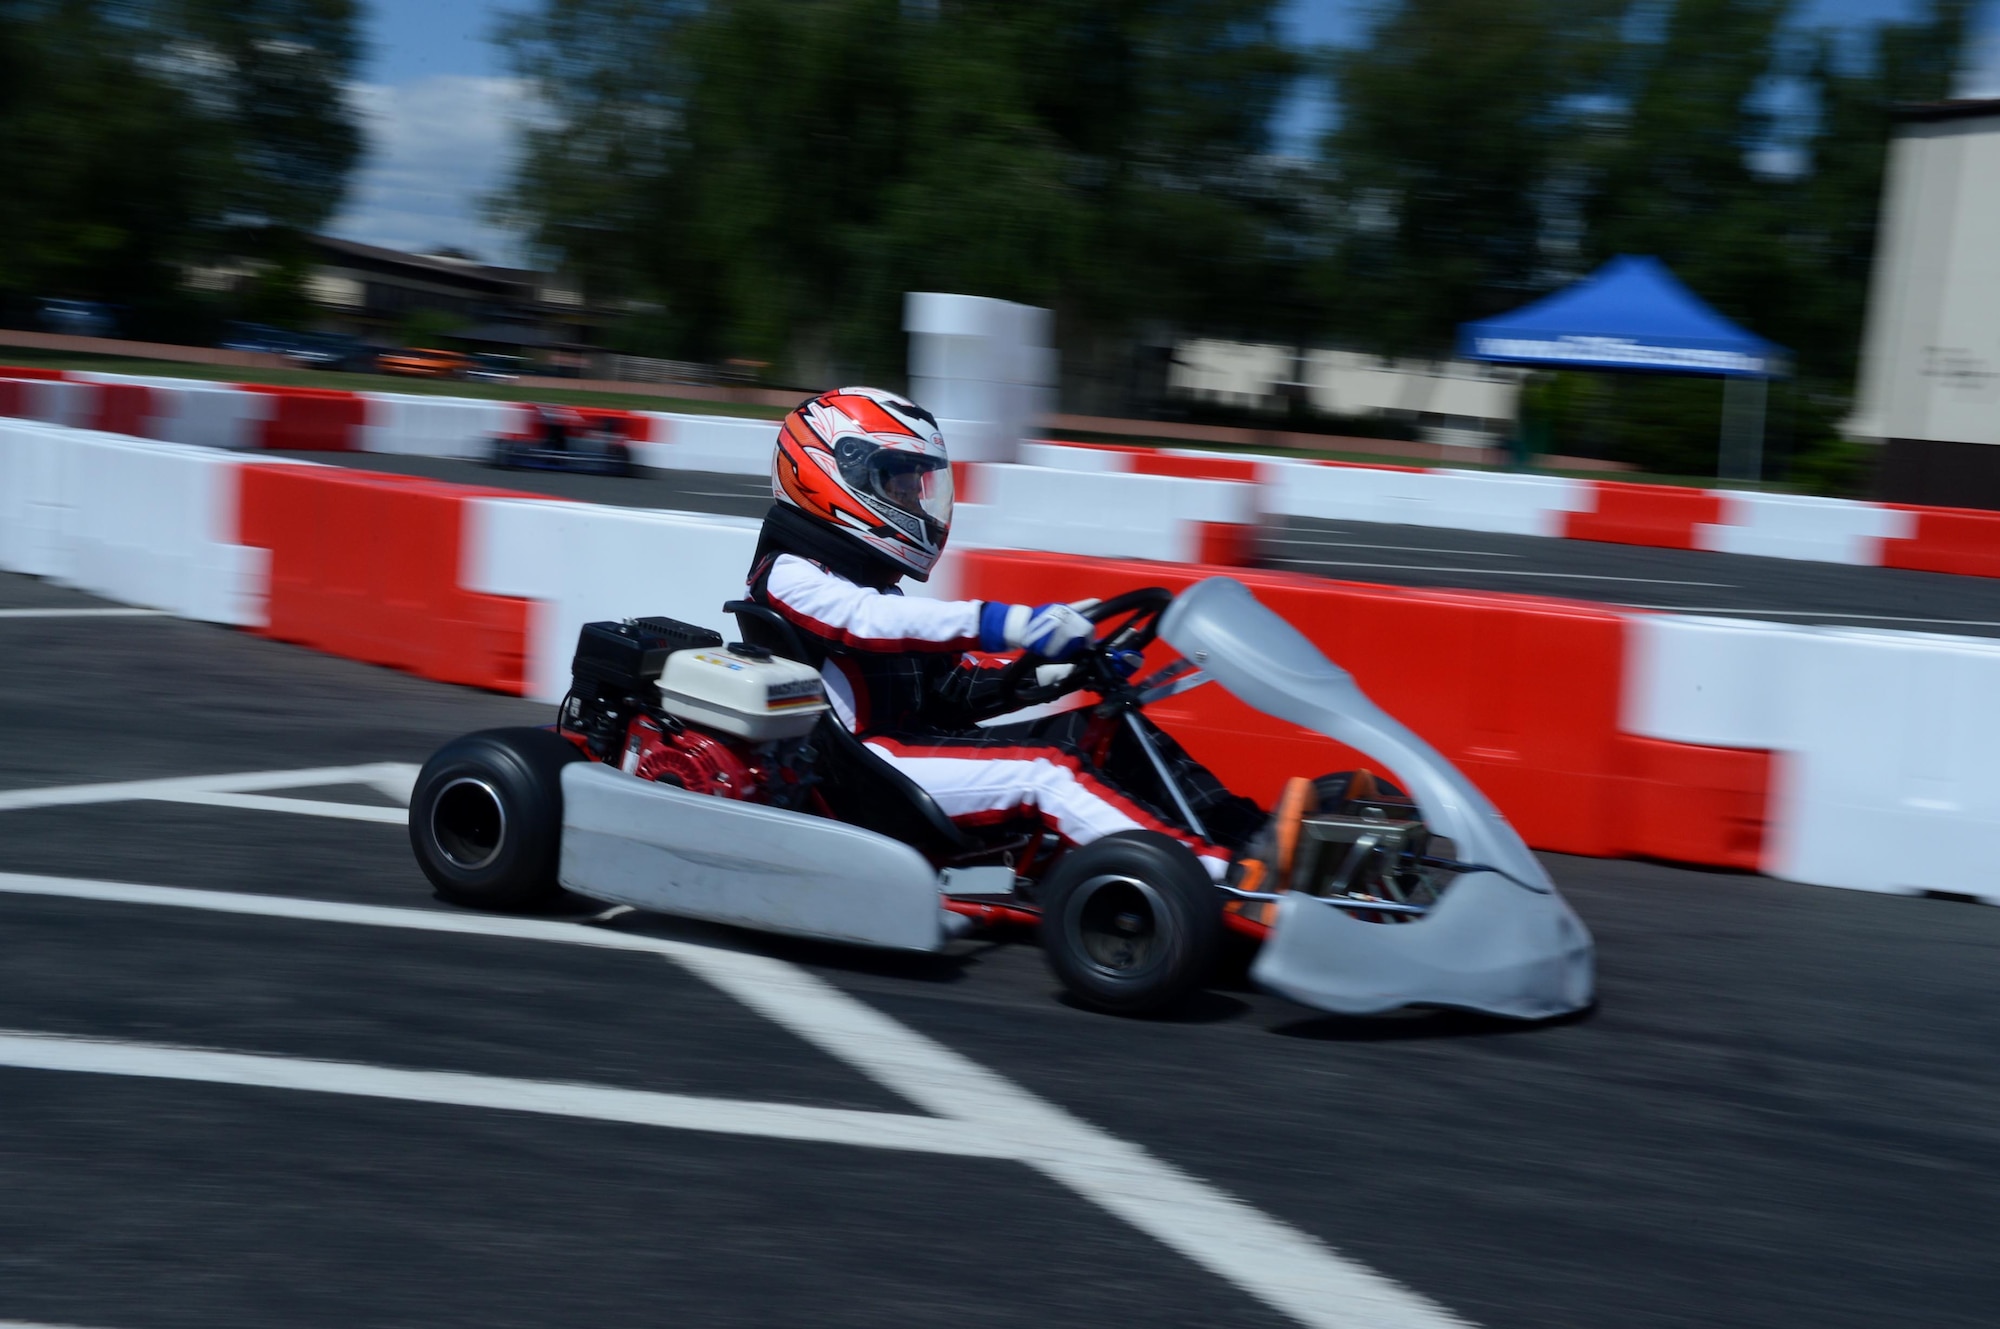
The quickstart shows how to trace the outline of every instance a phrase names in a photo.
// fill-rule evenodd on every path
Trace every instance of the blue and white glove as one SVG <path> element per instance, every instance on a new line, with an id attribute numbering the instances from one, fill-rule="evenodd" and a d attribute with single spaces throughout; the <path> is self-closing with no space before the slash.
<path id="1" fill-rule="evenodd" d="M 982 606 L 980 621 L 981 648 L 988 651 L 1026 650 L 1046 659 L 1059 661 L 1074 658 L 1092 639 L 1096 629 L 1076 608 L 1068 604 L 1052 603 L 1034 607 L 988 602 Z"/>

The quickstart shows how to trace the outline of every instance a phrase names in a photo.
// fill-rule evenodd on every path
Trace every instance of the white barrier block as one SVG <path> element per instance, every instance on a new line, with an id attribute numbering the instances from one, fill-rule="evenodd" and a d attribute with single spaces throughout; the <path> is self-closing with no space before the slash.
<path id="1" fill-rule="evenodd" d="M 646 413 L 653 422 L 653 440 L 636 445 L 636 460 L 646 467 L 750 475 L 769 475 L 779 426 L 774 420 L 650 412 Z"/>
<path id="2" fill-rule="evenodd" d="M 580 625 L 588 621 L 662 615 L 713 628 L 734 640 L 737 626 L 721 612 L 723 602 L 743 596 L 761 524 L 757 520 L 536 500 L 478 499 L 468 501 L 460 581 L 470 591 L 535 600 L 529 619 L 527 695 L 542 701 L 559 702 L 569 687 L 571 662 Z"/>
<path id="3" fill-rule="evenodd" d="M 55 428 L 30 420 L 0 419 L 0 568 L 14 572 L 46 577 L 53 574 L 62 561 L 63 493 L 59 436 Z"/>
<path id="4" fill-rule="evenodd" d="M 1938 889 L 2000 902 L 2000 764 L 1990 759 L 2000 741 L 2000 641 L 1919 633 L 1806 627 L 1649 614 L 1631 619 L 1632 660 L 1625 705 L 1626 726 L 1642 736 L 1709 745 L 1768 749 L 1777 753 L 1762 867 L 1774 876 L 1814 884 L 1899 893 Z"/>
<path id="5" fill-rule="evenodd" d="M 268 577 L 268 551 L 236 544 L 237 470 L 245 461 L 216 451 L 8 421 L 0 427 L 0 564 L 128 604 L 164 610 L 184 618 L 243 625 L 262 622 Z"/>
<path id="6" fill-rule="evenodd" d="M 1079 447 L 1049 442 L 1026 442 L 1020 446 L 1019 460 L 1021 464 L 1052 469 L 1092 472 L 1129 472 L 1131 468 L 1131 454 L 1115 449 Z"/>
<path id="7" fill-rule="evenodd" d="M 95 415 L 100 389 L 96 384 L 58 380 L 25 380 L 25 402 L 27 418 L 54 425 L 77 428 L 88 427 Z"/>
<path id="8" fill-rule="evenodd" d="M 980 465 L 972 481 L 979 503 L 955 508 L 953 542 L 963 548 L 1029 549 L 1112 558 L 1133 558 L 1185 563 L 1199 561 L 1201 523 L 1252 525 L 1257 521 L 1257 487 L 1243 483 L 1162 476 L 1058 470 L 1030 466 L 994 463 Z"/>
<path id="9" fill-rule="evenodd" d="M 1722 520 L 1719 524 L 1697 524 L 1694 529 L 1695 546 L 1709 551 L 1867 566 L 1881 566 L 1884 540 L 1914 538 L 1917 518 L 1914 513 L 1866 502 L 1820 497 L 1721 490 Z"/>
<path id="10" fill-rule="evenodd" d="M 66 371 L 69 380 L 115 385 L 130 385 L 174 389 L 192 387 L 211 387 L 218 390 L 238 390 L 232 383 L 179 376 L 155 375 L 138 375 L 89 371 Z"/>
<path id="11" fill-rule="evenodd" d="M 1568 512 L 1589 510 L 1594 501 L 1591 485 L 1571 478 L 1452 470 L 1405 471 L 1274 461 L 1264 463 L 1266 510 L 1275 514 L 1330 520 L 1349 520 L 1559 538 Z"/>
<path id="12" fill-rule="evenodd" d="M 362 452 L 484 460 L 490 456 L 493 438 L 514 432 L 522 425 L 522 409 L 510 403 L 472 399 L 375 392 L 360 393 L 367 402 L 367 422 L 358 433 Z"/>
<path id="13" fill-rule="evenodd" d="M 267 394 L 249 392 L 226 386 L 210 387 L 183 381 L 177 386 L 156 386 L 147 425 L 148 437 L 186 445 L 237 451 L 255 448 L 260 425 L 275 411 L 275 398 Z"/>
<path id="14" fill-rule="evenodd" d="M 1810 659 L 1812 628 L 1742 619 L 1664 614 L 1632 614 L 1625 620 L 1628 651 L 1621 701 L 1621 728 L 1641 736 L 1697 745 L 1786 751 L 1800 745 L 1792 710 L 1797 671 Z"/>

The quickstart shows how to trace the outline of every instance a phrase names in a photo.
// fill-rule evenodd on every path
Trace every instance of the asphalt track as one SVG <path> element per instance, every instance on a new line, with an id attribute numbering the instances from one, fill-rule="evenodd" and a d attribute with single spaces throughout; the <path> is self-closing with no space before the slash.
<path id="1" fill-rule="evenodd" d="M 1363 582 L 1521 593 L 1665 610 L 1826 626 L 2000 637 L 2000 579 L 1407 526 L 1290 518 L 1265 533 L 1264 566 Z M 293 454 L 298 457 L 623 506 L 761 516 L 768 506 L 768 483 L 760 477 L 658 470 L 627 479 L 542 472 L 502 472 L 458 460 L 373 454 Z"/>
<path id="2" fill-rule="evenodd" d="M 0 642 L 0 992 L 0 1320 L 116 1329 L 411 1325 L 1285 1325 L 1286 1316 L 1136 1224 L 1199 1234 L 1221 1248 L 1271 1219 L 1483 1326 L 1985 1326 L 2000 1296 L 1989 1240 L 2000 1165 L 1999 909 L 1794 886 L 1747 876 L 1549 856 L 1550 869 L 1598 937 L 1602 1002 L 1590 1018 L 1535 1029 L 1438 1014 L 1369 1021 L 1324 1018 L 1229 981 L 1175 1021 L 1118 1021 L 1067 1007 L 1027 940 L 965 941 L 944 958 L 890 958 L 629 914 L 588 934 L 678 950 L 677 957 L 329 920 L 328 910 L 385 905 L 440 927 L 473 918 L 436 902 L 411 860 L 387 778 L 215 797 L 238 805 L 119 800 L 51 807 L 49 790 L 102 782 L 418 762 L 443 739 L 479 726 L 542 721 L 545 709 L 165 617 L 27 616 L 108 606 L 22 577 L 1 581 Z M 1169 1201 L 1120 1216 L 1047 1169 L 940 1144 L 929 1089 L 867 1060 L 912 1030 L 998 1075 L 992 1133 L 1049 1134 L 1038 1100 L 1253 1208 L 1215 1213 Z M 526 1110 L 512 1098 L 610 1091 L 706 1116 L 692 1129 Z M 94 881 L 194 889 L 258 910 L 292 901 L 305 918 L 73 897 Z M 809 1027 L 840 1012 L 893 1022 L 837 1056 Z M 896 1148 L 830 1138 L 825 1123 L 860 1121 Z M 352 817 L 270 810 L 271 796 L 347 806 Z M 1342 1323 L 1363 1304 L 1327 1296 L 1322 1323 Z M 366 1098 L 356 1084 L 432 1085 Z M 261 1057 L 189 1061 L 188 1047 Z M 65 879 L 22 894 L 23 873 Z"/>

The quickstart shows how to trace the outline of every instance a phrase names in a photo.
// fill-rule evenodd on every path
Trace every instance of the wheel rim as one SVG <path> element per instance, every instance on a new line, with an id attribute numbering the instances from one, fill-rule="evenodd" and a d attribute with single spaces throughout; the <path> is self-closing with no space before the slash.
<path id="1" fill-rule="evenodd" d="M 1087 879 L 1071 893 L 1065 905 L 1062 924 L 1070 948 L 1093 973 L 1106 980 L 1121 983 L 1142 982 L 1167 964 L 1172 945 L 1166 928 L 1167 912 L 1163 898 L 1154 887 L 1133 877 L 1119 874 L 1104 874 Z"/>
<path id="2" fill-rule="evenodd" d="M 506 818 L 503 804 L 492 784 L 470 776 L 455 779 L 446 784 L 433 802 L 430 821 L 431 837 L 446 860 L 462 871 L 476 871 L 491 864 L 499 855 L 506 833 Z"/>

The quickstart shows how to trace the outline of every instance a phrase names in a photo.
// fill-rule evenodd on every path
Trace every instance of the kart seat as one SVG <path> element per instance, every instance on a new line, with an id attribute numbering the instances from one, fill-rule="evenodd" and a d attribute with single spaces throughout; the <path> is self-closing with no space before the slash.
<path id="1" fill-rule="evenodd" d="M 818 789 L 838 819 L 910 845 L 937 862 L 956 860 L 981 852 L 982 845 L 953 823 L 923 787 L 885 760 L 828 712 L 813 730 L 811 741 L 820 754 L 824 778 Z M 744 642 L 771 650 L 776 655 L 810 665 L 809 655 L 793 626 L 767 606 L 736 599 L 723 607 L 737 619 Z"/>

